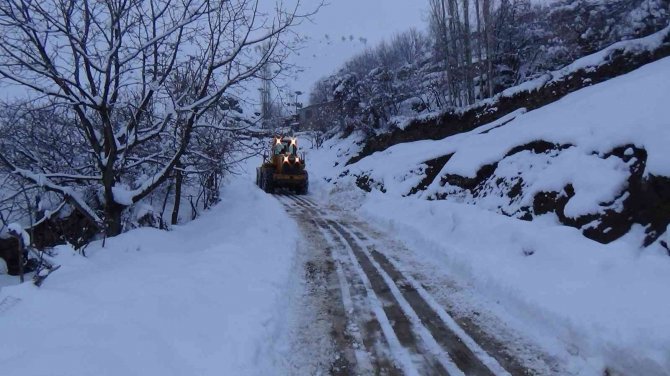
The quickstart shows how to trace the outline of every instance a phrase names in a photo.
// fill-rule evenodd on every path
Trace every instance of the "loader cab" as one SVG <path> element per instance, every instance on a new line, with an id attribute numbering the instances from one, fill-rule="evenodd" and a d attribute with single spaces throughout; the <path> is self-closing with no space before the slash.
<path id="1" fill-rule="evenodd" d="M 272 148 L 274 156 L 282 155 L 293 156 L 298 156 L 298 151 L 297 142 L 295 138 L 285 137 L 275 137 L 273 141 L 273 146 Z"/>
<path id="2" fill-rule="evenodd" d="M 280 142 L 275 142 L 275 144 L 273 147 L 273 155 L 276 156 L 280 155 L 284 153 L 285 146 L 280 140 L 276 140 Z"/>

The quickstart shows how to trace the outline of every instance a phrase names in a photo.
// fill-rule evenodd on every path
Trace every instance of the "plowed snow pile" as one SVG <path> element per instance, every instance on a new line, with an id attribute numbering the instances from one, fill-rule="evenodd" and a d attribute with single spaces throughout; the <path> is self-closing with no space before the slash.
<path id="1" fill-rule="evenodd" d="M 148 229 L 134 230 L 107 241 L 104 249 L 99 241 L 86 248 L 87 259 L 65 246 L 59 247 L 57 261 L 63 265 L 39 289 L 30 283 L 2 288 L 0 292 L 0 375 L 60 375 L 77 376 L 100 375 L 269 375 L 279 371 L 273 361 L 279 345 L 277 333 L 281 331 L 283 307 L 298 235 L 297 229 L 276 200 L 252 186 L 251 177 L 245 176 L 225 188 L 219 205 L 199 218 L 170 232 Z"/>

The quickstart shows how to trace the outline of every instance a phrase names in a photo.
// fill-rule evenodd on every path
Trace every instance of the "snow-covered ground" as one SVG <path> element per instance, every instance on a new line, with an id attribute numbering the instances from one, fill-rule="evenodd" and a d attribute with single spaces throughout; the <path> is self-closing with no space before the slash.
<path id="1" fill-rule="evenodd" d="M 492 306 L 499 301 L 503 308 L 494 309 L 521 319 L 525 324 L 515 329 L 536 338 L 546 337 L 563 344 L 568 351 L 598 368 L 609 367 L 634 374 L 661 375 L 670 371 L 670 302 L 667 298 L 667 288 L 670 284 L 670 261 L 666 255 L 640 252 L 636 244 L 623 241 L 605 245 L 586 239 L 576 229 L 540 221 L 526 222 L 489 212 L 473 206 L 440 201 L 434 202 L 411 199 L 399 199 L 373 194 L 364 204 L 361 210 L 365 215 L 402 239 L 424 259 L 429 259 L 449 275 L 456 276 L 480 295 L 488 298 Z M 550 348 L 547 352 L 556 353 L 562 349 Z"/>
<path id="2" fill-rule="evenodd" d="M 350 167 L 351 171 L 374 171 L 372 176 L 384 182 L 398 194 L 406 194 L 411 186 L 402 185 L 412 169 L 433 158 L 448 154 L 455 153 L 442 172 L 472 177 L 483 165 L 501 160 L 509 150 L 516 146 L 539 140 L 578 146 L 586 161 L 590 152 L 603 153 L 611 151 L 614 147 L 630 144 L 645 148 L 649 154 L 646 174 L 670 175 L 670 147 L 670 107 L 666 104 L 670 94 L 670 57 L 645 66 L 631 73 L 573 93 L 554 103 L 531 112 L 521 110 L 469 132 L 435 141 L 431 140 L 400 144 L 366 158 Z M 578 166 L 580 161 L 572 161 L 571 166 Z M 513 118 L 509 124 L 495 128 Z"/>
<path id="3" fill-rule="evenodd" d="M 667 375 L 670 371 L 670 303 L 666 289 L 670 284 L 670 258 L 657 247 L 639 249 L 640 227 L 634 227 L 630 234 L 606 246 L 587 239 L 578 230 L 560 225 L 553 215 L 539 216 L 532 223 L 500 215 L 485 204 L 472 206 L 463 202 L 422 200 L 441 188 L 431 186 L 422 194 L 402 197 L 426 175 L 424 161 L 454 153 L 441 172 L 470 176 L 483 165 L 504 158 L 510 148 L 539 139 L 572 146 L 561 153 L 563 160 L 519 153 L 498 167 L 511 174 L 520 170 L 537 178 L 526 183 L 580 182 L 573 209 L 587 209 L 620 191 L 623 166 L 602 156 L 616 146 L 631 144 L 647 150 L 646 174 L 668 175 L 670 114 L 665 101 L 670 95 L 670 59 L 664 59 L 624 76 L 571 94 L 558 102 L 532 112 L 520 110 L 482 128 L 443 140 L 401 144 L 345 167 L 346 161 L 361 149 L 356 137 L 328 140 L 322 149 L 308 151 L 306 162 L 311 175 L 311 199 L 326 208 L 332 205 L 403 242 L 418 264 L 401 265 L 414 275 L 413 265 L 430 264 L 424 272 L 448 276 L 482 306 L 482 317 L 494 316 L 511 330 L 560 363 L 560 369 L 575 375 L 601 375 L 605 369 L 626 374 Z M 222 192 L 222 202 L 196 220 L 167 232 L 144 228 L 88 246 L 86 259 L 67 247 L 59 247 L 56 261 L 63 266 L 40 288 L 10 283 L 9 277 L 0 280 L 0 375 L 272 375 L 315 373 L 310 364 L 328 360 L 330 323 L 303 306 L 303 264 L 309 249 L 301 249 L 299 231 L 278 200 L 253 186 L 253 166 L 259 160 L 250 160 L 248 172 L 231 178 Z M 386 193 L 366 193 L 355 186 L 356 174 L 366 174 L 385 186 Z M 299 327 L 309 328 L 320 319 L 319 331 L 303 334 Z M 593 170 L 575 173 L 589 165 Z M 305 347 L 293 355 L 294 346 Z"/>
<path id="4" fill-rule="evenodd" d="M 5 375 L 267 375 L 277 373 L 275 350 L 283 322 L 284 303 L 298 237 L 296 227 L 276 200 L 255 188 L 252 180 L 246 174 L 235 179 L 224 188 L 220 204 L 194 221 L 168 232 L 151 229 L 138 229 L 109 240 L 103 249 L 101 242 L 92 243 L 86 250 L 87 259 L 65 246 L 57 248 L 57 261 L 63 266 L 39 288 L 29 283 L 1 287 L 0 292 L 0 374 Z"/>
<path id="5" fill-rule="evenodd" d="M 614 148 L 630 145 L 646 151 L 643 176 L 670 176 L 670 108 L 666 103 L 670 93 L 670 58 L 665 58 L 622 76 L 575 92 L 554 103 L 530 112 L 521 109 L 498 120 L 469 132 L 434 141 L 430 140 L 399 144 L 365 158 L 350 166 L 337 168 L 330 176 L 334 178 L 344 171 L 348 174 L 343 180 L 363 175 L 371 178 L 393 196 L 407 195 L 425 177 L 426 161 L 442 156 L 453 155 L 425 190 L 418 193 L 420 197 L 431 199 L 447 194 L 451 200 L 476 204 L 490 210 L 516 214 L 520 208 L 532 208 L 535 197 L 540 192 L 561 192 L 569 183 L 575 190 L 565 206 L 565 215 L 571 218 L 602 213 L 606 210 L 622 211 L 620 202 L 627 198 L 626 192 L 631 166 L 639 161 L 636 157 L 626 160 L 610 154 Z M 440 178 L 449 175 L 473 179 L 483 166 L 492 164 L 496 166 L 491 179 L 475 199 L 471 192 L 443 182 Z M 557 149 L 542 153 L 525 150 L 509 154 L 515 147 L 527 145 L 538 140 L 555 145 Z M 514 182 L 519 180 L 522 188 L 516 196 L 507 196 L 511 183 L 500 189 L 498 179 Z M 625 153 L 632 157 L 633 149 L 629 148 Z"/>
<path id="6" fill-rule="evenodd" d="M 606 156 L 613 148 L 629 144 L 647 151 L 645 175 L 670 176 L 670 114 L 666 99 L 670 97 L 670 57 L 615 79 L 576 92 L 551 105 L 527 113 L 523 109 L 473 131 L 436 141 L 421 141 L 397 145 L 347 166 L 346 161 L 360 150 L 356 137 L 329 140 L 322 149 L 311 151 L 308 158 L 315 182 L 313 195 L 328 203 L 343 206 L 401 238 L 418 258 L 432 263 L 436 269 L 457 278 L 475 295 L 488 302 L 489 309 L 515 330 L 538 343 L 546 352 L 556 355 L 575 374 L 594 374 L 607 368 L 627 374 L 670 375 L 670 308 L 667 290 L 670 285 L 670 257 L 658 246 L 640 248 L 643 229 L 635 224 L 628 235 L 606 245 L 585 238 L 579 230 L 561 225 L 553 214 L 536 217 L 532 223 L 498 214 L 503 197 L 496 202 L 458 199 L 443 201 L 423 200 L 443 189 L 438 179 L 422 193 L 404 198 L 425 176 L 425 161 L 454 153 L 437 177 L 450 173 L 472 178 L 483 165 L 502 160 L 496 173 L 523 174 L 528 194 L 573 183 L 577 192 L 565 208 L 575 215 L 598 210 L 600 203 L 616 198 L 626 186 L 628 167 L 621 159 Z M 521 152 L 505 157 L 511 148 L 538 140 L 572 146 L 553 155 Z M 385 195 L 374 188 L 369 195 L 356 187 L 356 176 L 366 176 L 383 185 Z"/>

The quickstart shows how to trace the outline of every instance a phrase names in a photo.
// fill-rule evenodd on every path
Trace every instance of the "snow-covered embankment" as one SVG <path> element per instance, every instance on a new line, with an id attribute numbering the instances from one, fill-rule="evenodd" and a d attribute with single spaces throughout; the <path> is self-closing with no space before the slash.
<path id="1" fill-rule="evenodd" d="M 240 178 L 224 188 L 221 203 L 198 219 L 168 232 L 148 228 L 138 229 L 108 240 L 104 249 L 100 241 L 93 243 L 85 250 L 89 258 L 83 258 L 68 247 L 59 247 L 57 261 L 63 265 L 41 288 L 26 284 L 1 288 L 0 293 L 0 355 L 1 373 L 8 375 L 170 375 L 273 374 L 272 356 L 283 310 L 283 300 L 297 240 L 297 230 L 278 202 L 254 187 L 251 182 Z"/>
<path id="2" fill-rule="evenodd" d="M 313 158 L 328 160 L 319 164 L 330 168 L 325 177 L 336 184 L 329 199 L 341 204 L 361 196 L 347 191 L 357 186 L 372 192 L 351 207 L 400 236 L 421 259 L 428 260 L 491 302 L 491 309 L 525 323 L 515 328 L 543 346 L 559 346 L 571 357 L 559 359 L 566 364 L 577 358 L 587 362 L 596 370 L 608 369 L 629 374 L 661 375 L 670 373 L 670 303 L 667 298 L 670 284 L 670 260 L 667 249 L 668 191 L 662 182 L 670 180 L 670 106 L 670 58 L 665 58 L 619 77 L 582 89 L 535 111 L 521 109 L 485 126 L 440 140 L 424 140 L 396 145 L 344 167 L 336 151 L 351 149 L 354 139 L 328 142 L 326 150 L 315 152 Z M 576 374 L 589 374 L 574 361 Z M 587 238 L 582 234 L 610 243 L 605 245 Z M 546 348 L 548 353 L 561 354 L 556 349 Z"/>

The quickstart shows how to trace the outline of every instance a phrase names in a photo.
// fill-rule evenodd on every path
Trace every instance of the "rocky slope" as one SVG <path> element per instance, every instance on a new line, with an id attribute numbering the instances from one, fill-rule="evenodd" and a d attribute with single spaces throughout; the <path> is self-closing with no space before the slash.
<path id="1" fill-rule="evenodd" d="M 477 205 L 506 215 L 528 220 L 549 216 L 563 224 L 581 229 L 585 236 L 606 244 L 630 233 L 645 247 L 654 244 L 670 254 L 665 233 L 670 222 L 670 111 L 666 103 L 670 95 L 670 58 L 664 57 L 670 53 L 670 27 L 646 38 L 616 44 L 605 50 L 582 59 L 559 71 L 507 91 L 490 101 L 457 114 L 447 113 L 431 120 L 418 120 L 407 128 L 368 141 L 346 166 L 339 167 L 333 179 L 336 183 L 351 179 L 362 189 L 432 200 L 449 200 Z"/>

